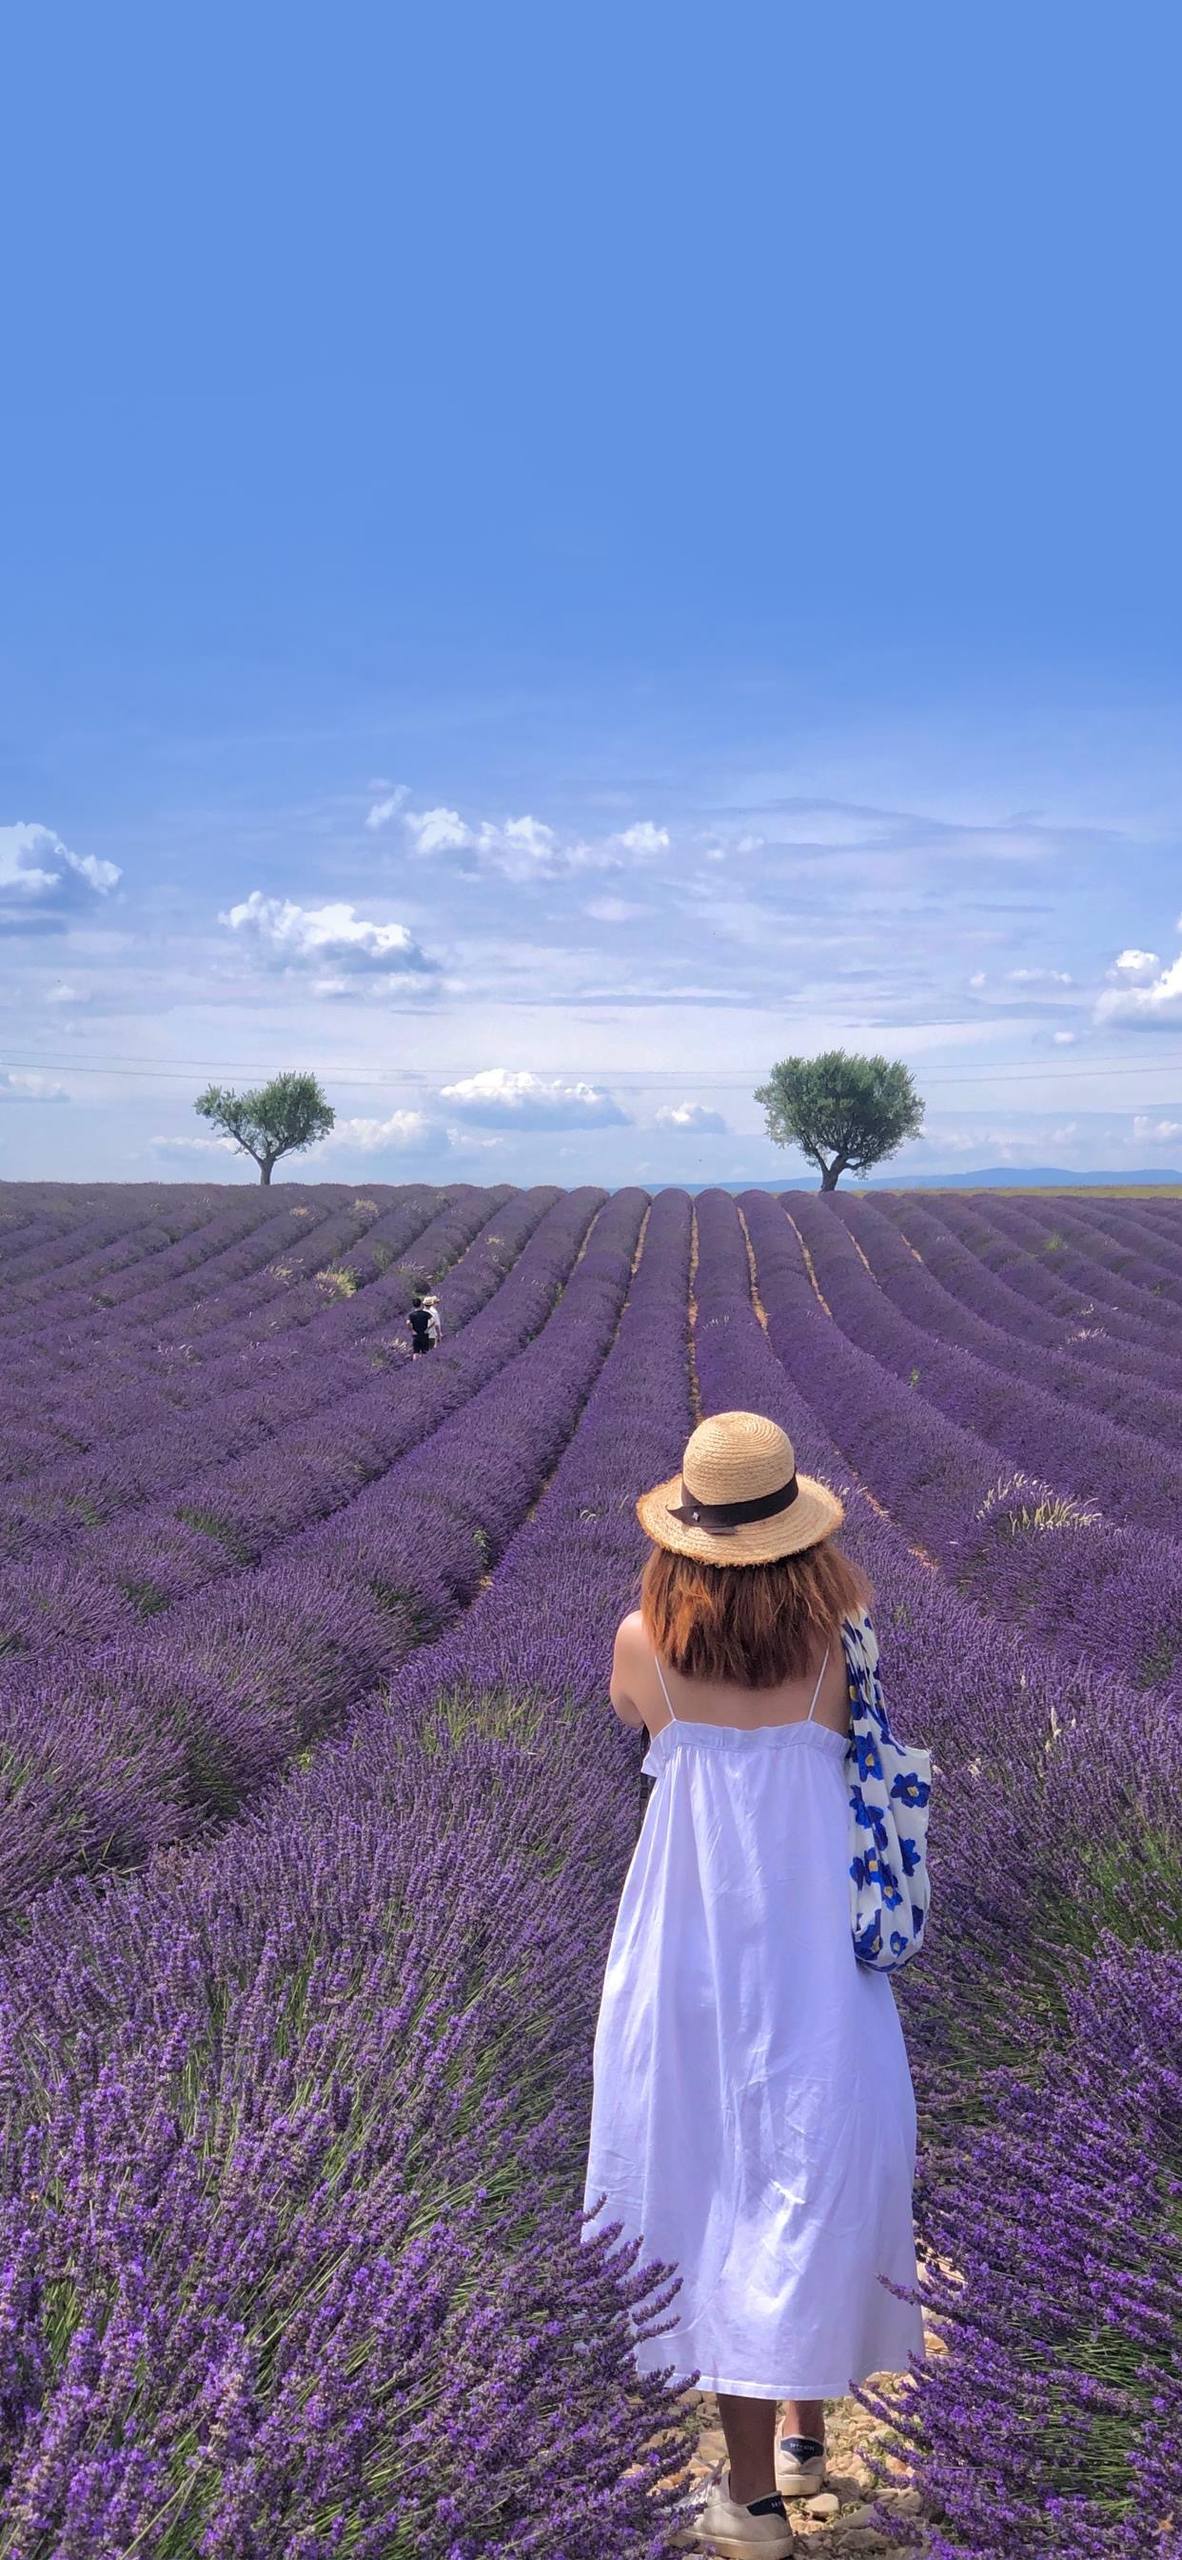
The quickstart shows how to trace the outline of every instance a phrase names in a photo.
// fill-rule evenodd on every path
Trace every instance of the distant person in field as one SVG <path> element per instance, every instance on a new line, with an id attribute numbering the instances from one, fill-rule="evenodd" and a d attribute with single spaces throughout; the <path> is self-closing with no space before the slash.
<path id="1" fill-rule="evenodd" d="M 409 1323 L 412 1340 L 412 1356 L 425 1353 L 432 1349 L 438 1338 L 438 1320 L 434 1320 L 424 1292 L 418 1291 L 414 1295 L 409 1312 Z"/>
<path id="2" fill-rule="evenodd" d="M 675 2324 L 634 2347 L 642 2373 L 669 2365 L 718 2398 L 728 2456 L 703 2487 L 687 2539 L 712 2550 L 781 2560 L 796 2548 L 784 2500 L 815 2493 L 825 2482 L 825 2403 L 877 2371 L 901 2372 L 924 2352 L 921 2312 L 878 2281 L 916 2286 L 912 2201 L 917 2112 L 900 2019 L 887 1973 L 858 1964 L 850 1928 L 848 1746 L 854 1647 L 873 1648 L 866 1582 L 834 1541 L 843 1506 L 823 1484 L 797 1472 L 792 1444 L 777 1424 L 750 1413 L 709 1418 L 689 1438 L 680 1475 L 644 1494 L 636 1510 L 652 1543 L 636 1608 L 617 1630 L 610 1697 L 620 1721 L 650 1736 L 643 1771 L 655 1781 L 621 1897 L 599 2005 L 585 2202 L 587 2236 L 617 2220 L 647 2258 L 674 2263 L 683 2281 L 668 2308 Z"/>
<path id="3" fill-rule="evenodd" d="M 433 1348 L 441 1338 L 442 1326 L 437 1297 L 434 1291 L 426 1292 L 425 1301 L 430 1323 L 430 1341 Z"/>

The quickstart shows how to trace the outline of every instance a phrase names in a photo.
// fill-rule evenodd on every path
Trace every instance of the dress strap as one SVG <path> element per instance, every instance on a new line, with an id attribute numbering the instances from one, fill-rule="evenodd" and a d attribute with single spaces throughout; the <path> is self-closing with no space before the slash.
<path id="1" fill-rule="evenodd" d="M 672 1704 L 660 1659 L 654 1652 L 653 1657 L 661 1687 L 671 1720 L 678 1721 Z"/>
<path id="2" fill-rule="evenodd" d="M 827 1667 L 831 1646 L 827 1644 L 821 1666 L 814 1689 L 806 1721 L 811 1721 L 817 1700 Z"/>

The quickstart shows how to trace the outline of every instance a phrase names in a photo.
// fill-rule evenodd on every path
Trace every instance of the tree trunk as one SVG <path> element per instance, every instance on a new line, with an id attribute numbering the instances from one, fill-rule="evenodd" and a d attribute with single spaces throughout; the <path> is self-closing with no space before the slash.
<path id="1" fill-rule="evenodd" d="M 822 1192 L 831 1192 L 837 1189 L 841 1169 L 840 1165 L 836 1162 L 823 1168 L 820 1188 Z"/>
<path id="2" fill-rule="evenodd" d="M 272 1174 L 272 1160 L 264 1159 L 260 1164 L 260 1182 L 264 1185 L 270 1186 Z"/>

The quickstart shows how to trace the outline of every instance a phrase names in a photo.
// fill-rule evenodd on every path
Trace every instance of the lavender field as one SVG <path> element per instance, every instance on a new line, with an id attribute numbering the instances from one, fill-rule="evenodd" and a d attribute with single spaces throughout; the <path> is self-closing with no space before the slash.
<path id="1" fill-rule="evenodd" d="M 660 2326 L 672 2275 L 579 2234 L 593 2024 L 613 1911 L 643 1808 L 642 1745 L 608 1710 L 610 1642 L 643 1560 L 634 1494 L 674 1468 L 697 1415 L 740 1406 L 772 1414 L 847 1503 L 849 1545 L 871 1574 L 892 1720 L 936 1755 L 932 1916 L 924 1959 L 897 1980 L 921 2111 L 919 2226 L 929 2316 L 944 2345 L 893 2403 L 922 2506 L 858 2548 L 917 2548 L 936 2560 L 1170 2560 L 1182 2538 L 1182 1199 L 940 1194 L 731 1195 L 289 1184 L 263 1188 L 0 1185 L 0 2061 L 4 2093 L 0 2350 L 0 2553 L 8 2560 L 479 2560 L 666 2560 L 695 2410 L 631 2368 L 629 2316 Z M 405 1312 L 428 1277 L 438 1286 L 444 1341 L 412 1365 Z"/>

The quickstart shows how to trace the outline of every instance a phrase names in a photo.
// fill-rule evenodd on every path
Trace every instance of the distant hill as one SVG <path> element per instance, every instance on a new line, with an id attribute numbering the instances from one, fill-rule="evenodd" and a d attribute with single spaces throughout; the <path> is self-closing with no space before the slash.
<path id="1" fill-rule="evenodd" d="M 1022 1188 L 1157 1187 L 1182 1187 L 1182 1172 L 1160 1168 L 1125 1171 L 1075 1171 L 1058 1168 L 997 1167 L 979 1170 L 874 1177 L 864 1184 L 843 1176 L 841 1189 L 890 1188 L 910 1190 L 923 1188 L 969 1190 L 990 1187 Z M 673 1188 L 696 1192 L 716 1187 L 736 1194 L 748 1189 L 815 1191 L 819 1187 L 815 1176 L 786 1175 L 782 1177 L 760 1176 L 748 1180 L 710 1183 L 645 1183 L 643 1187 L 652 1192 Z"/>
<path id="2" fill-rule="evenodd" d="M 866 1187 L 915 1188 L 1049 1187 L 1166 1186 L 1182 1184 L 1182 1174 L 1174 1170 L 1157 1168 L 1126 1171 L 1073 1171 L 1060 1168 L 1003 1168 L 924 1175 L 874 1177 Z"/>

